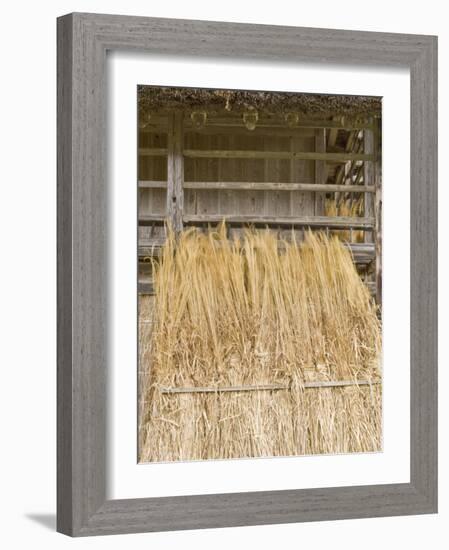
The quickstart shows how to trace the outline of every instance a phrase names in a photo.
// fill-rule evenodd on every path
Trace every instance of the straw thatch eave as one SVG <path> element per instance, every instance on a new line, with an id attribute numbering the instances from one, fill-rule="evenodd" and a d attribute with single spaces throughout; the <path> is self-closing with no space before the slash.
<path id="1" fill-rule="evenodd" d="M 219 115 L 223 113 L 240 113 L 253 108 L 267 115 L 277 115 L 292 111 L 309 118 L 315 118 L 326 119 L 338 116 L 366 118 L 381 116 L 381 98 L 372 96 L 333 95 L 262 91 L 224 90 L 189 88 L 138 86 L 139 114 L 144 116 L 152 112 L 161 112 L 178 108 L 195 110 L 200 109 Z"/>

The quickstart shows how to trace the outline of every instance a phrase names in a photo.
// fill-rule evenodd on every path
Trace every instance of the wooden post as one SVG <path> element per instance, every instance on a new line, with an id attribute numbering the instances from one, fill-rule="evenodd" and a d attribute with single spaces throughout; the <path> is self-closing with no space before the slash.
<path id="1" fill-rule="evenodd" d="M 170 113 L 168 122 L 167 159 L 167 218 L 173 230 L 178 233 L 183 229 L 183 209 L 184 196 L 183 192 L 184 172 L 183 139 L 183 112 L 179 110 Z"/>
<path id="2" fill-rule="evenodd" d="M 317 160 L 315 163 L 315 183 L 320 184 L 325 184 L 327 179 L 327 166 L 325 161 L 321 160 Z M 315 151 L 321 153 L 326 153 L 326 138 L 325 129 L 317 129 L 315 139 Z M 323 194 L 314 192 L 314 215 L 324 215 L 324 201 L 325 199 Z"/>
<path id="3" fill-rule="evenodd" d="M 374 133 L 374 151 L 376 159 L 374 165 L 374 186 L 375 184 L 374 205 L 375 229 L 374 228 L 375 249 L 376 266 L 375 273 L 376 295 L 376 301 L 380 306 L 382 303 L 382 162 L 382 148 L 381 121 L 377 118 Z"/>
<path id="4" fill-rule="evenodd" d="M 365 129 L 363 134 L 364 140 L 364 154 L 372 154 L 374 151 L 374 137 L 372 129 Z M 364 181 L 364 185 L 374 185 L 374 167 L 375 163 L 369 162 L 364 162 L 363 175 Z M 364 199 L 364 216 L 374 216 L 374 203 L 373 198 L 370 194 L 365 194 Z M 369 232 L 365 232 L 365 242 L 373 242 L 373 235 Z"/>

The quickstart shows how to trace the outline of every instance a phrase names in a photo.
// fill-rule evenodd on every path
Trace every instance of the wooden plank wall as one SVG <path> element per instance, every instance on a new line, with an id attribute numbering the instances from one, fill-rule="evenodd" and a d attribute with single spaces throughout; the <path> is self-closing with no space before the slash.
<path id="1" fill-rule="evenodd" d="M 143 214 L 166 215 L 166 189 L 144 189 L 140 188 L 138 191 L 138 207 L 139 215 Z M 138 160 L 138 176 L 139 180 L 156 180 L 167 181 L 167 160 L 166 156 L 154 157 L 139 155 Z M 139 148 L 167 148 L 167 132 L 165 131 L 158 133 L 139 131 Z M 163 227 L 157 226 L 139 226 L 139 243 L 145 243 L 157 240 L 163 238 Z"/>
<path id="2" fill-rule="evenodd" d="M 365 231 L 365 243 L 376 249 L 376 262 L 360 264 L 366 284 L 377 285 L 376 295 L 380 300 L 381 278 L 381 249 L 380 216 L 374 216 L 381 208 L 380 171 L 379 162 L 364 162 L 361 179 L 343 176 L 355 163 L 354 159 L 359 156 L 379 154 L 379 134 L 374 125 L 365 130 L 362 149 L 354 154 L 352 149 L 353 139 L 345 146 L 350 158 L 344 162 L 344 155 L 329 153 L 329 148 L 335 148 L 336 128 L 327 131 L 322 127 L 258 127 L 254 132 L 241 127 L 213 126 L 194 129 L 189 121 L 184 119 L 182 112 L 170 113 L 162 125 L 139 131 L 139 151 L 138 178 L 141 183 L 139 190 L 139 245 L 142 250 L 163 243 L 165 230 L 160 220 L 168 217 L 174 221 L 178 230 L 182 227 L 182 216 L 212 216 L 215 221 L 232 216 L 280 220 L 270 226 L 282 237 L 292 232 L 290 224 L 281 222 L 294 218 L 311 218 L 325 216 L 325 194 L 312 191 L 272 189 L 238 189 L 220 188 L 210 189 L 181 187 L 182 182 L 202 182 L 203 186 L 210 182 L 305 184 L 326 184 L 329 171 L 335 170 L 334 157 L 338 157 L 336 182 L 356 193 L 356 185 L 369 187 L 372 192 L 364 194 L 366 223 L 373 219 L 374 233 Z M 140 281 L 150 281 L 149 265 L 140 265 Z M 295 230 L 297 240 L 303 239 L 304 231 L 300 223 Z M 221 151 L 251 152 L 249 158 L 234 153 L 228 156 Z M 313 159 L 295 158 L 294 153 L 309 154 Z M 231 236 L 242 231 L 237 225 L 228 230 Z M 355 227 L 356 218 L 340 218 Z M 326 154 L 330 161 L 321 160 L 313 153 Z M 355 137 L 360 130 L 353 130 L 349 137 Z M 279 152 L 285 153 L 277 158 L 272 158 Z M 268 159 L 263 153 L 273 152 Z M 321 218 L 329 222 L 334 218 Z"/>
<path id="3" fill-rule="evenodd" d="M 185 214 L 218 214 L 224 217 L 231 215 L 246 215 L 284 217 L 299 215 L 315 215 L 315 194 L 311 192 L 270 190 L 231 190 L 227 189 L 211 190 L 186 189 L 184 204 Z M 268 182 L 281 183 L 290 182 L 315 183 L 316 162 L 311 160 L 281 159 L 196 158 L 185 158 L 185 181 Z M 292 150 L 313 152 L 315 148 L 315 131 L 308 129 L 297 129 L 294 137 L 286 136 L 274 136 L 248 133 L 211 135 L 188 131 L 185 135 L 185 148 L 206 150 L 227 149 L 235 149 L 245 151 L 285 151 Z M 153 213 L 147 209 L 148 214 Z"/>

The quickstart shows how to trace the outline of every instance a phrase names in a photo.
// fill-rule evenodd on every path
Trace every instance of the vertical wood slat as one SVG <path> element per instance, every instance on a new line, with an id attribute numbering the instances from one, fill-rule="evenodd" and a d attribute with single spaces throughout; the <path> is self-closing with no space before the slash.
<path id="1" fill-rule="evenodd" d="M 188 190 L 185 189 L 184 202 L 184 213 L 191 214 L 198 214 L 197 205 L 197 190 L 192 189 Z M 197 181 L 197 173 L 196 166 L 199 160 L 195 159 L 189 159 L 188 161 L 184 160 L 184 179 L 188 181 Z M 198 147 L 197 138 L 198 134 L 193 132 L 186 132 L 184 136 L 184 143 L 185 147 Z"/>
<path id="2" fill-rule="evenodd" d="M 382 167 L 381 158 L 382 154 L 381 141 L 381 121 L 377 119 L 374 132 L 374 151 L 376 160 L 374 164 L 374 183 L 375 187 L 374 202 L 374 207 L 375 227 L 374 231 L 375 247 L 375 257 L 376 261 L 375 272 L 376 294 L 376 300 L 379 305 L 382 303 L 382 175 L 381 171 Z"/>
<path id="3" fill-rule="evenodd" d="M 293 158 L 289 160 L 289 181 L 290 183 L 294 183 L 296 174 L 295 173 L 295 162 Z M 293 215 L 294 205 L 294 196 L 290 191 L 288 194 L 290 206 L 290 215 Z M 293 136 L 292 135 L 289 139 L 289 141 L 290 151 L 294 152 L 295 145 Z"/>
<path id="4" fill-rule="evenodd" d="M 365 232 L 365 242 L 375 242 L 375 268 L 374 279 L 376 291 L 375 294 L 377 303 L 381 305 L 382 299 L 382 195 L 381 172 L 381 137 L 379 121 L 375 121 L 374 130 L 368 129 L 364 129 L 364 154 L 375 154 L 375 162 L 371 163 L 364 163 L 364 185 L 374 185 L 375 189 L 374 196 L 367 193 L 364 194 L 364 200 L 365 216 L 374 216 L 375 220 L 375 225 L 373 233 Z"/>
<path id="5" fill-rule="evenodd" d="M 167 145 L 168 149 L 167 162 L 167 216 L 170 221 L 173 230 L 177 233 L 181 231 L 183 227 L 182 219 L 184 207 L 184 195 L 183 191 L 184 173 L 183 140 L 183 112 L 179 110 L 170 113 L 168 123 L 168 136 Z"/>
<path id="6" fill-rule="evenodd" d="M 290 216 L 299 216 L 303 215 L 310 216 L 314 216 L 315 206 L 315 194 L 310 191 L 302 191 L 297 190 L 289 192 L 290 198 Z M 315 183 L 315 161 L 311 160 L 301 160 L 293 159 L 290 164 L 290 182 L 304 182 Z M 315 152 L 316 143 L 315 142 L 315 134 L 309 138 L 299 135 L 292 136 L 289 149 L 293 152 L 300 151 Z M 304 236 L 304 229 L 295 228 L 294 231 L 296 236 L 299 240 L 303 240 Z"/>
<path id="7" fill-rule="evenodd" d="M 319 160 L 315 162 L 315 183 L 320 184 L 325 184 L 327 179 L 327 166 L 325 161 Z M 325 129 L 317 129 L 315 139 L 315 152 L 326 153 L 326 134 Z M 314 193 L 314 214 L 320 216 L 324 215 L 324 204 L 325 198 L 323 194 L 319 193 Z"/>
<path id="8" fill-rule="evenodd" d="M 364 154 L 372 154 L 374 151 L 374 135 L 372 129 L 364 129 Z M 374 167 L 375 163 L 364 162 L 363 173 L 364 185 L 374 185 Z M 364 216 L 374 216 L 374 204 L 373 197 L 368 193 L 364 193 Z M 373 242 L 373 234 L 370 232 L 365 232 L 365 242 Z"/>
<path id="9" fill-rule="evenodd" d="M 220 213 L 227 216 L 236 211 L 236 194 L 231 190 L 224 190 L 220 192 L 219 199 L 219 203 Z M 238 162 L 236 159 L 231 159 L 227 161 L 221 159 L 218 161 L 219 165 L 219 178 L 226 178 L 230 181 L 238 181 L 238 172 L 236 169 Z M 235 148 L 235 137 L 232 135 L 225 135 L 221 136 L 221 146 L 224 148 L 228 148 L 232 149 Z"/>

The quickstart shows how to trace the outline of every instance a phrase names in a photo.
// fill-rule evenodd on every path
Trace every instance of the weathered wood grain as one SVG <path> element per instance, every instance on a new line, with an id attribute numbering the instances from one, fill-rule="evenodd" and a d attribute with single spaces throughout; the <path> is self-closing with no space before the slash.
<path id="1" fill-rule="evenodd" d="M 374 163 L 364 163 L 363 168 L 363 177 L 364 185 L 369 186 L 374 186 Z M 374 138 L 372 129 L 366 129 L 363 134 L 364 142 L 364 152 L 368 154 L 373 154 L 374 150 Z M 364 215 L 374 216 L 374 203 L 372 195 L 364 195 Z M 374 240 L 373 235 L 366 233 L 364 237 L 365 242 L 373 242 Z"/>
<path id="2" fill-rule="evenodd" d="M 181 231 L 183 226 L 182 219 L 184 208 L 184 192 L 183 188 L 184 178 L 183 134 L 183 115 L 182 111 L 176 111 L 171 113 L 169 119 L 168 142 L 167 171 L 167 182 L 166 205 L 167 218 L 173 230 L 177 233 Z"/>
<path id="3" fill-rule="evenodd" d="M 255 130 L 248 130 L 243 126 L 242 119 L 230 116 L 225 118 L 216 117 L 208 121 L 206 126 L 198 130 L 201 132 L 211 130 L 217 128 L 221 130 L 226 129 L 231 129 L 233 133 L 240 129 L 244 133 L 264 133 L 268 135 L 276 135 L 277 129 L 286 135 L 291 135 L 300 130 L 302 135 L 304 135 L 303 129 L 345 129 L 349 130 L 369 128 L 373 128 L 372 122 L 358 122 L 354 120 L 346 121 L 341 116 L 330 121 L 325 121 L 317 119 L 299 119 L 295 126 L 290 128 L 285 128 L 285 125 L 282 126 L 277 122 L 265 119 L 262 115 L 259 119 Z M 187 120 L 186 125 L 187 130 L 193 128 L 191 122 Z"/>
<path id="4" fill-rule="evenodd" d="M 382 182 L 381 171 L 382 167 L 381 156 L 381 130 L 380 121 L 379 121 L 374 132 L 374 152 L 376 157 L 376 161 L 374 164 L 374 179 L 375 191 L 373 208 L 375 216 L 374 238 L 376 255 L 375 262 L 375 274 L 376 300 L 378 304 L 382 304 L 382 266 L 383 262 L 382 251 L 382 241 L 383 237 L 382 232 Z"/>
<path id="5" fill-rule="evenodd" d="M 152 147 L 142 148 L 139 148 L 139 155 L 143 157 L 144 156 L 156 156 L 154 157 L 162 156 L 166 156 L 168 153 L 168 148 L 159 148 L 155 147 L 151 148 Z"/>
<path id="6" fill-rule="evenodd" d="M 325 162 L 321 160 L 317 160 L 315 163 L 315 183 L 321 185 L 325 185 L 327 180 L 327 167 Z M 326 134 L 324 129 L 317 129 L 315 139 L 315 150 L 320 153 L 326 153 Z M 324 206 L 324 196 L 318 193 L 318 187 L 314 189 L 314 215 L 325 215 Z M 353 187 L 358 188 L 365 186 L 350 186 L 353 190 L 348 192 L 356 192 Z M 367 187 L 363 192 L 370 192 Z M 344 192 L 348 190 L 340 189 Z"/>
<path id="7" fill-rule="evenodd" d="M 306 183 L 263 182 L 220 182 L 222 181 L 210 182 L 193 181 L 184 183 L 184 189 L 218 189 L 241 190 L 263 190 L 286 191 L 297 191 L 319 193 L 348 192 L 349 193 L 374 193 L 376 188 L 372 185 L 370 186 L 358 185 L 342 185 L 338 186 L 334 184 Z M 153 188 L 162 187 L 166 186 L 165 182 L 143 182 L 138 183 L 143 187 L 147 186 Z"/>
<path id="8" fill-rule="evenodd" d="M 218 214 L 204 214 L 190 215 L 186 214 L 183 218 L 185 223 L 219 223 L 224 220 L 229 224 L 279 225 L 280 226 L 319 227 L 346 229 L 352 228 L 355 229 L 374 229 L 375 218 L 351 217 L 313 216 L 286 216 L 288 217 L 274 216 L 240 215 L 231 215 L 224 217 Z M 146 216 L 139 217 L 139 223 L 146 221 Z"/>
<path id="9" fill-rule="evenodd" d="M 369 161 L 373 161 L 375 156 L 371 155 L 352 153 L 324 153 L 314 152 L 284 151 L 259 151 L 255 150 L 251 151 L 235 150 L 217 150 L 185 149 L 183 154 L 187 157 L 196 158 L 230 158 L 253 159 L 282 159 L 315 160 L 319 160 L 331 162 L 345 162 L 358 160 Z M 147 149 L 141 149 L 138 154 L 153 154 L 153 150 Z"/>

